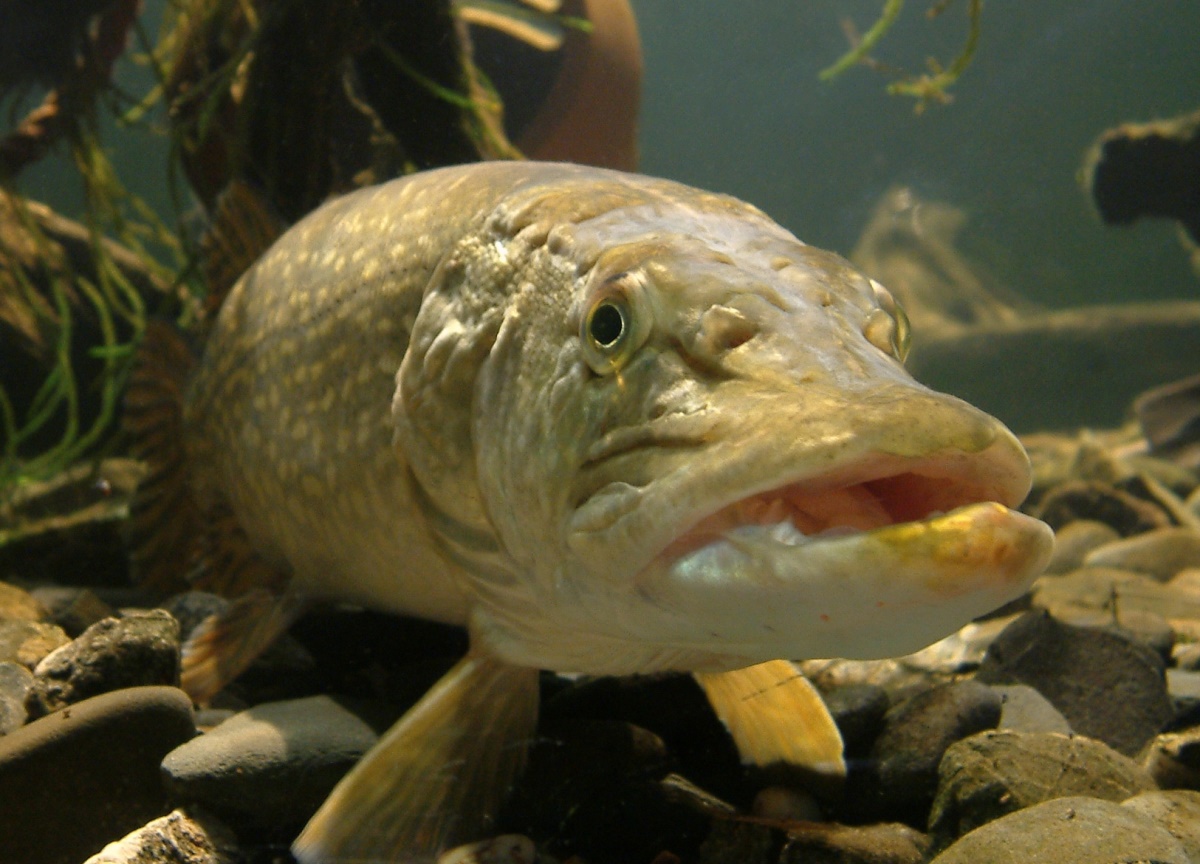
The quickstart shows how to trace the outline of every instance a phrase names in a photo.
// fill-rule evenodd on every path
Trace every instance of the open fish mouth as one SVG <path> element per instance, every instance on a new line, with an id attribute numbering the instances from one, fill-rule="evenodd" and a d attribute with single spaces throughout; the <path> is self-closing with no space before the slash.
<path id="1" fill-rule="evenodd" d="M 699 625 L 735 656 L 886 658 L 916 651 L 971 620 L 1021 595 L 1045 566 L 1053 546 L 1053 534 L 1044 523 L 1008 508 L 1018 494 L 956 477 L 951 467 L 932 459 L 914 470 L 888 471 L 880 465 L 858 476 L 792 482 L 738 499 L 697 522 L 668 545 L 643 572 L 639 582 L 643 595 L 681 621 L 680 636 Z"/>

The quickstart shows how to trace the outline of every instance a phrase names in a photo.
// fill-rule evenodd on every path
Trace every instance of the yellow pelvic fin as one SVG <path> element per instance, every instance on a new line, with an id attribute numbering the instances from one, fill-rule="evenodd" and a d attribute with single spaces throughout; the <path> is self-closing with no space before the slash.
<path id="1" fill-rule="evenodd" d="M 182 654 L 181 687 L 197 704 L 205 704 L 239 674 L 296 620 L 306 607 L 306 603 L 295 594 L 286 591 L 282 596 L 260 589 L 240 596 L 222 613 L 206 619 L 195 631 L 184 646 Z"/>
<path id="2" fill-rule="evenodd" d="M 201 528 L 200 513 L 190 494 L 188 465 L 183 442 L 183 395 L 194 359 L 182 336 L 167 322 L 152 321 L 147 324 L 144 336 L 125 394 L 122 423 L 131 440 L 131 454 L 145 463 L 148 469 L 134 494 L 126 536 L 136 580 L 145 588 L 162 596 L 187 589 L 187 571 L 197 555 Z"/>
<path id="3" fill-rule="evenodd" d="M 226 186 L 217 199 L 210 224 L 202 239 L 201 247 L 207 292 L 206 312 L 212 314 L 218 309 L 237 280 L 288 227 L 276 213 L 264 194 L 244 180 L 234 180 Z"/>
<path id="4" fill-rule="evenodd" d="M 784 763 L 823 777 L 842 778 L 846 773 L 841 736 L 820 694 L 791 662 L 775 660 L 742 669 L 723 673 L 695 673 L 694 677 L 703 689 L 716 714 L 730 732 L 744 763 L 761 766 Z"/>
<path id="5" fill-rule="evenodd" d="M 433 862 L 442 851 L 484 836 L 510 787 L 524 767 L 528 747 L 537 723 L 538 672 L 477 656 L 467 656 L 453 668 L 383 736 L 376 746 L 345 776 L 293 844 L 293 853 L 301 864 L 344 864 L 367 861 Z"/>

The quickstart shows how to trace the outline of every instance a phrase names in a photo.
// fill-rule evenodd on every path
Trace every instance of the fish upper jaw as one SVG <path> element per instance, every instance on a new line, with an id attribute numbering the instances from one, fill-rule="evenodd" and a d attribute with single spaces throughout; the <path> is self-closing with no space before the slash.
<path id="1" fill-rule="evenodd" d="M 607 589 L 586 591 L 593 608 L 575 618 L 577 628 L 601 629 L 607 638 L 658 647 L 663 657 L 685 657 L 694 666 L 727 667 L 777 658 L 894 656 L 917 650 L 1021 594 L 1045 566 L 1054 540 L 1047 525 L 1011 510 L 1026 496 L 1031 481 L 1028 460 L 1016 438 L 998 421 L 956 399 L 908 383 L 843 397 L 838 425 L 796 421 L 796 446 L 780 446 L 778 435 L 756 436 L 749 430 L 740 441 L 670 449 L 674 469 L 644 487 L 616 480 L 591 494 L 571 516 L 567 537 L 576 568 Z M 778 412 L 754 412 L 760 424 L 778 422 Z M 624 572 L 603 566 L 612 561 L 628 565 Z M 709 426 L 709 437 L 730 432 Z"/>

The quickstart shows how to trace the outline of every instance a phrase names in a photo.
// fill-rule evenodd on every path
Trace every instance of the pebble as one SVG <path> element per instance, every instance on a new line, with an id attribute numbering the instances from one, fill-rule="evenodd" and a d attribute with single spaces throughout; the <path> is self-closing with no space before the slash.
<path id="1" fill-rule="evenodd" d="M 1075 732 L 1097 739 L 1127 755 L 1133 755 L 1171 720 L 1175 712 L 1166 688 L 1163 660 L 1156 652 L 1138 642 L 1108 631 L 1067 626 L 1043 611 L 1033 611 L 1014 621 L 991 645 L 977 675 L 979 681 L 994 684 L 1025 683 L 1035 688 L 1063 714 Z"/>
<path id="2" fill-rule="evenodd" d="M 1200 727 L 1194 726 L 1183 731 L 1160 734 L 1150 741 L 1139 755 L 1139 761 L 1162 789 L 1187 788 L 1200 789 Z"/>
<path id="3" fill-rule="evenodd" d="M 0 739 L 0 861 L 24 864 L 75 864 L 150 820 L 168 812 L 159 768 L 163 756 L 195 734 L 190 700 L 181 690 L 165 687 L 142 687 L 121 690 L 92 698 L 32 722 Z"/>
<path id="4" fill-rule="evenodd" d="M 1194 642 L 1176 646 L 1173 650 L 1172 661 L 1178 669 L 1186 671 L 1200 671 L 1200 642 Z"/>
<path id="5" fill-rule="evenodd" d="M 1183 706 L 1200 702 L 1200 671 L 1176 669 L 1167 669 L 1166 673 L 1168 693 L 1177 703 Z"/>
<path id="6" fill-rule="evenodd" d="M 1097 741 L 1082 736 L 1008 731 L 987 731 L 962 740 L 948 748 L 940 764 L 938 789 L 929 818 L 930 832 L 947 842 L 1008 813 L 1051 799 L 1079 795 L 1119 802 L 1130 796 L 1157 788 L 1152 778 L 1138 763 Z"/>
<path id="7" fill-rule="evenodd" d="M 171 800 L 177 803 L 197 803 L 211 810 L 237 830 L 249 825 L 257 829 L 272 829 L 278 840 L 290 840 L 326 798 L 341 777 L 378 741 L 378 727 L 363 718 L 363 706 L 351 707 L 326 695 L 295 700 L 262 704 L 242 712 L 168 753 L 161 765 Z"/>
<path id="8" fill-rule="evenodd" d="M 890 705 L 889 696 L 883 688 L 872 684 L 852 684 L 836 688 L 822 695 L 826 706 L 834 720 L 842 737 L 846 755 L 851 757 L 866 754 L 883 726 L 883 719 Z"/>
<path id="9" fill-rule="evenodd" d="M 34 684 L 26 704 L 30 716 L 37 717 L 98 694 L 128 687 L 159 685 L 173 686 L 179 684 L 179 627 L 174 618 L 162 610 L 151 610 L 119 618 L 107 618 L 93 625 L 77 638 L 43 658 L 34 669 Z"/>
<path id="10" fill-rule="evenodd" d="M 229 606 L 228 600 L 216 594 L 202 591 L 190 591 L 173 596 L 161 604 L 163 608 L 179 622 L 181 643 L 186 643 L 198 626 L 211 616 L 223 613 Z"/>
<path id="11" fill-rule="evenodd" d="M 1032 592 L 1033 605 L 1046 610 L 1057 617 L 1076 616 L 1089 612 L 1103 611 L 1113 618 L 1112 608 L 1117 607 L 1117 622 L 1125 612 L 1133 610 L 1157 614 L 1165 618 L 1178 616 L 1180 609 L 1180 592 L 1145 575 L 1106 567 L 1084 567 L 1065 574 L 1041 577 L 1035 582 Z"/>
<path id="12" fill-rule="evenodd" d="M 47 610 L 35 597 L 28 592 L 16 586 L 6 582 L 0 582 L 0 620 L 12 620 L 39 621 L 47 617 Z"/>
<path id="13" fill-rule="evenodd" d="M 1166 830 L 1144 816 L 1120 804 L 1088 797 L 1077 796 L 1050 800 L 999 818 L 968 833 L 934 858 L 931 864 L 1111 864 L 1115 862 L 1152 862 L 1156 864 L 1191 864 L 1182 844 Z"/>
<path id="14" fill-rule="evenodd" d="M 852 821 L 866 821 L 861 817 L 878 818 L 886 814 L 914 825 L 924 825 L 938 785 L 938 766 L 946 749 L 959 739 L 996 726 L 1002 713 L 1002 701 L 999 694 L 983 684 L 971 680 L 933 687 L 892 707 L 885 717 L 883 730 L 873 745 L 871 762 L 857 768 L 852 762 L 846 792 L 845 805 Z"/>
<path id="15" fill-rule="evenodd" d="M 457 847 L 440 855 L 437 860 L 437 864 L 535 864 L 540 860 L 535 845 L 531 839 L 521 835 L 503 835 Z"/>
<path id="16" fill-rule="evenodd" d="M 1088 553 L 1084 560 L 1085 566 L 1102 566 L 1141 572 L 1165 583 L 1185 568 L 1200 566 L 1200 534 L 1189 528 L 1169 526 L 1109 543 Z"/>
<path id="17" fill-rule="evenodd" d="M 1068 523 L 1056 532 L 1054 549 L 1045 571 L 1050 574 L 1065 573 L 1078 568 L 1083 564 L 1084 557 L 1094 549 L 1119 539 L 1121 535 L 1109 525 L 1095 520 L 1083 519 Z"/>
<path id="18" fill-rule="evenodd" d="M 997 729 L 1021 732 L 1039 732 L 1068 734 L 1072 732 L 1069 722 L 1051 703 L 1034 688 L 1023 684 L 1013 685 L 993 685 L 993 690 L 1000 694 L 1002 701 L 1002 712 Z"/>
<path id="19" fill-rule="evenodd" d="M 59 626 L 72 638 L 79 636 L 90 626 L 107 617 L 113 617 L 116 613 L 112 607 L 87 588 L 44 587 L 34 590 L 33 594 L 47 609 L 47 618 Z"/>
<path id="20" fill-rule="evenodd" d="M 21 727 L 27 719 L 27 712 L 25 708 L 25 701 L 32 686 L 33 676 L 29 669 L 21 664 L 10 661 L 0 662 L 0 737 Z"/>
<path id="21" fill-rule="evenodd" d="M 35 666 L 47 655 L 70 641 L 65 632 L 56 625 L 42 622 L 19 620 L 0 620 L 0 662 L 13 661 L 31 668 Z"/>
<path id="22" fill-rule="evenodd" d="M 1080 520 L 1098 521 L 1110 526 L 1122 536 L 1126 537 L 1166 526 L 1170 520 L 1161 507 L 1104 483 L 1079 481 L 1068 481 L 1048 491 L 1040 500 L 1034 514 L 1057 531 L 1072 522 Z"/>
<path id="23" fill-rule="evenodd" d="M 824 821 L 824 812 L 822 806 L 816 797 L 804 790 L 780 786 L 769 786 L 756 793 L 750 813 L 755 817 L 778 821 L 797 821 L 819 822 Z"/>
<path id="24" fill-rule="evenodd" d="M 1181 843 L 1192 862 L 1200 862 L 1200 792 L 1189 790 L 1149 791 L 1130 798 L 1121 804 L 1147 817 L 1166 830 Z"/>
<path id="25" fill-rule="evenodd" d="M 175 810 L 165 816 L 154 820 L 118 841 L 112 842 L 83 864 L 236 864 L 244 860 L 233 834 L 213 817 L 206 814 Z"/>
<path id="26" fill-rule="evenodd" d="M 727 806 L 686 782 L 668 776 L 670 757 L 664 740 L 648 730 L 623 721 L 558 717 L 542 725 L 530 751 L 526 772 L 518 782 L 501 814 L 500 827 L 506 832 L 530 835 L 547 844 L 555 856 L 577 856 L 586 861 L 649 861 L 664 849 L 689 861 L 696 858 L 698 846 L 707 837 L 714 845 L 734 840 L 714 836 L 723 821 L 714 815 Z"/>
<path id="27" fill-rule="evenodd" d="M 930 839 L 924 834 L 902 823 L 880 823 L 866 826 L 831 825 L 827 826 L 796 826 L 788 830 L 789 838 L 778 858 L 779 864 L 870 864 L 922 864 L 930 847 Z"/>

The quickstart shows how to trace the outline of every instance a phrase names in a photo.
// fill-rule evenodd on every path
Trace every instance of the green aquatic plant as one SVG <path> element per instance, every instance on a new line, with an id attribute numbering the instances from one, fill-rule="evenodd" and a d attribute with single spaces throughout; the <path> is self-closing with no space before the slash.
<path id="1" fill-rule="evenodd" d="M 981 29 L 982 0 L 968 0 L 968 31 L 963 47 L 955 58 L 945 67 L 934 57 L 927 58 L 928 72 L 916 75 L 902 75 L 887 85 L 887 93 L 911 97 L 916 100 L 915 111 L 920 114 L 930 103 L 945 104 L 952 100 L 949 89 L 969 66 L 974 58 Z M 855 39 L 853 47 L 836 62 L 820 72 L 819 76 L 822 81 L 831 81 L 855 65 L 866 65 L 879 69 L 885 69 L 884 65 L 871 57 L 871 53 L 899 18 L 905 0 L 886 0 L 880 16 L 864 35 Z M 944 12 L 955 0 L 936 0 L 925 13 L 928 18 L 935 18 Z"/>

